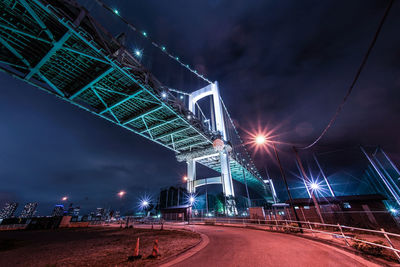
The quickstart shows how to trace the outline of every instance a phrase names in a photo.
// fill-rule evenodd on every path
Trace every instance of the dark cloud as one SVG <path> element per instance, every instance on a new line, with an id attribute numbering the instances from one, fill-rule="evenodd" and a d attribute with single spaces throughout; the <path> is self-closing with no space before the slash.
<path id="1" fill-rule="evenodd" d="M 141 29 L 148 31 L 152 37 L 166 44 L 169 51 L 175 51 L 186 62 L 213 80 L 219 80 L 224 100 L 242 135 L 255 124 L 278 126 L 281 142 L 305 144 L 315 138 L 327 123 L 344 95 L 369 44 L 388 1 L 369 0 L 357 1 L 246 1 L 232 0 L 188 1 L 131 1 L 113 0 L 108 2 Z M 185 171 L 185 164 L 177 163 L 173 153 L 125 130 L 41 92 L 1 73 L 0 120 L 0 157 L 1 199 L 14 198 L 22 201 L 41 200 L 44 214 L 64 193 L 70 195 L 72 201 L 91 209 L 101 205 L 125 205 L 125 209 L 132 207 L 139 196 L 146 192 L 156 194 L 160 187 L 178 182 Z M 400 79 L 400 37 L 398 33 L 400 5 L 395 3 L 365 70 L 338 120 L 316 149 L 327 150 L 364 144 L 381 145 L 392 156 L 396 163 L 400 163 L 400 147 L 399 134 L 400 108 L 398 104 Z M 203 85 L 199 82 L 189 82 L 187 72 L 173 63 L 163 64 L 160 53 L 145 49 L 144 60 L 162 82 L 189 92 Z M 114 18 L 101 12 L 92 0 L 81 0 L 111 32 L 116 33 L 127 30 Z M 256 154 L 257 166 L 268 165 L 279 187 L 279 176 L 272 159 L 265 154 Z M 296 172 L 290 146 L 281 146 L 283 161 L 290 172 Z M 115 195 L 121 188 L 130 193 L 122 203 Z M 343 163 L 337 157 L 330 160 L 337 168 L 329 171 L 333 174 Z M 302 187 L 294 176 L 288 172 L 294 187 Z M 147 45 L 142 41 L 136 39 L 130 45 Z M 353 182 L 349 177 L 341 190 Z"/>

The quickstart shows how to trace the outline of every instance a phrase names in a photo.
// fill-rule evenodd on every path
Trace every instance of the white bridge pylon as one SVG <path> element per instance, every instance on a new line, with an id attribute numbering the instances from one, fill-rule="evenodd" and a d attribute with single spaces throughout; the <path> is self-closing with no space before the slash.
<path id="1" fill-rule="evenodd" d="M 224 142 L 228 141 L 227 137 L 222 104 L 220 98 L 220 94 L 217 81 L 205 87 L 193 92 L 189 96 L 189 110 L 196 116 L 196 103 L 201 99 L 208 96 L 212 96 L 213 102 L 213 112 L 215 119 L 216 129 L 221 135 Z M 227 200 L 226 206 L 228 211 L 235 212 L 234 191 L 232 177 L 230 168 L 228 150 L 227 152 L 225 147 L 222 151 L 217 151 L 209 155 L 202 156 L 201 159 L 212 157 L 214 157 L 219 154 L 221 166 L 221 181 L 223 188 L 223 192 Z M 194 193 L 195 191 L 194 181 L 196 180 L 196 161 L 201 158 L 195 158 L 187 161 L 188 166 L 187 169 L 187 178 L 188 176 L 187 188 L 190 193 Z"/>

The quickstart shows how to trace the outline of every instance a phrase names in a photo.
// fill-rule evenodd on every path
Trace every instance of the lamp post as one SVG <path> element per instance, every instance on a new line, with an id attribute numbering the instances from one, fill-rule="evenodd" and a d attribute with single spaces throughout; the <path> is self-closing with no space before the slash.
<path id="1" fill-rule="evenodd" d="M 288 185 L 286 178 L 286 176 L 279 157 L 276 147 L 275 142 L 269 142 L 271 143 L 274 150 L 275 155 L 279 166 L 281 175 L 285 185 L 288 195 L 290 204 L 292 208 L 301 233 L 303 233 L 302 226 L 296 210 L 294 206 L 293 201 Z M 255 141 L 257 145 L 263 145 L 267 143 L 267 138 L 266 140 L 265 136 L 259 135 L 257 137 L 256 135 Z"/>

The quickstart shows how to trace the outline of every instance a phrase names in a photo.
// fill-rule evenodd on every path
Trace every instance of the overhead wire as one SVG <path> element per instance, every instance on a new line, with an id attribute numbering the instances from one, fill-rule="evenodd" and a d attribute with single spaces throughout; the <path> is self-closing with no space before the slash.
<path id="1" fill-rule="evenodd" d="M 306 146 L 300 147 L 296 147 L 296 149 L 306 150 L 312 147 L 318 143 L 331 127 L 336 120 L 338 116 L 342 110 L 359 78 L 366 64 L 371 52 L 374 47 L 382 28 L 385 21 L 392 7 L 394 0 L 390 0 L 388 5 L 380 22 L 366 53 L 365 54 L 355 76 L 352 81 L 343 99 L 337 108 L 335 113 L 327 125 L 321 133 L 313 142 Z"/>

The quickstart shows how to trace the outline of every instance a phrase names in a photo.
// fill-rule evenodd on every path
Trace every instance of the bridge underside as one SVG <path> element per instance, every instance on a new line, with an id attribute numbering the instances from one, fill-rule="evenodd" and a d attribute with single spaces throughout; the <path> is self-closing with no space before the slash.
<path id="1" fill-rule="evenodd" d="M 73 1 L 63 0 L 1 0 L 0 5 L 0 70 L 52 94 L 109 121 L 155 142 L 179 154 L 210 148 L 213 137 L 200 120 L 196 119 L 180 100 L 170 95 L 163 97 L 166 88 L 147 70 L 132 55 L 128 50 L 105 30 L 81 7 Z M 272 194 L 266 192 L 262 181 L 256 171 L 237 160 L 231 155 L 230 165 L 233 179 L 244 183 L 243 170 L 248 184 L 268 200 Z M 202 159 L 199 163 L 220 172 L 218 160 Z"/>

